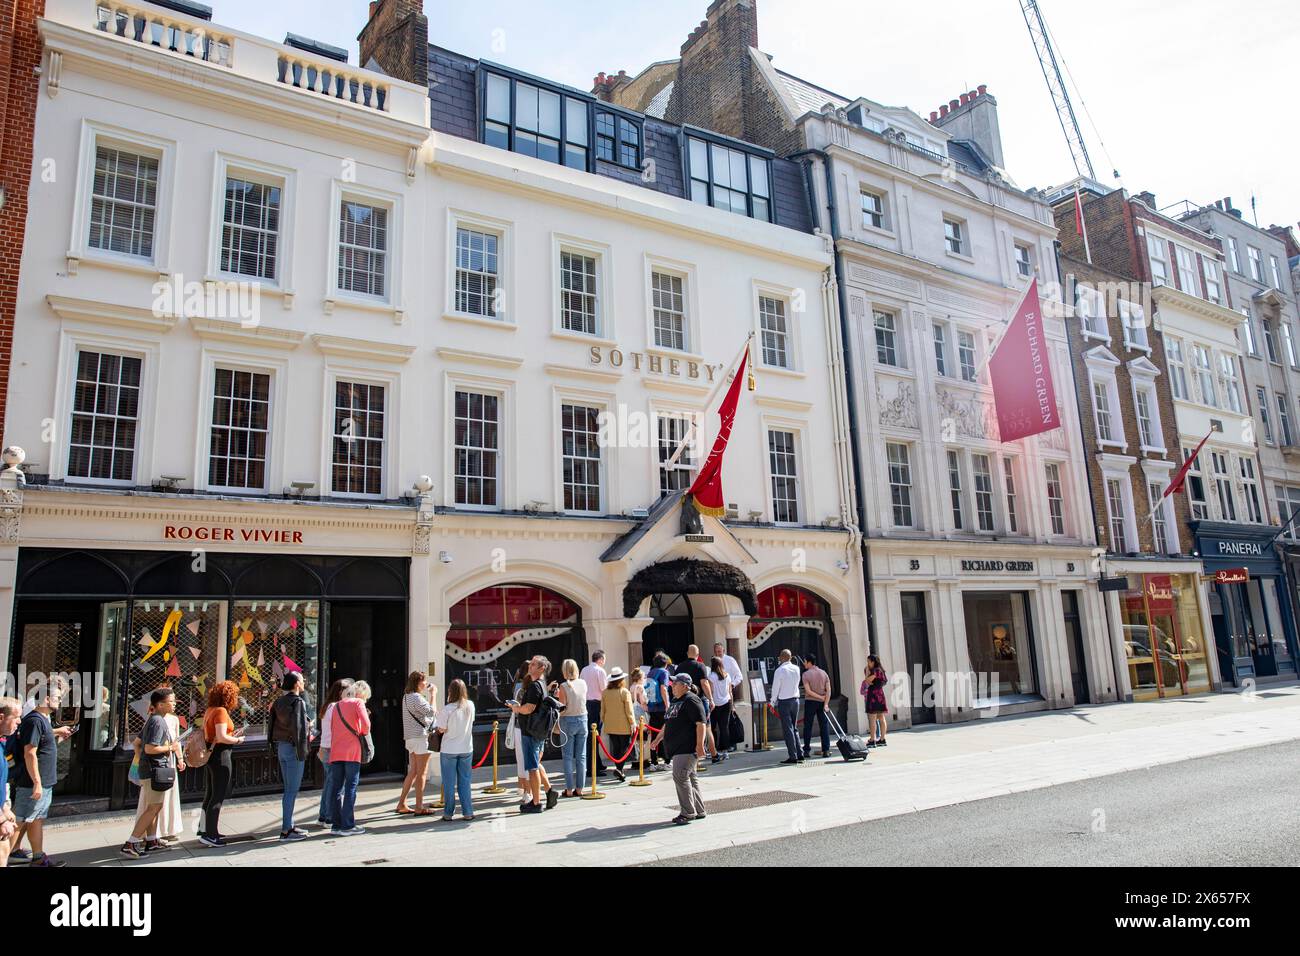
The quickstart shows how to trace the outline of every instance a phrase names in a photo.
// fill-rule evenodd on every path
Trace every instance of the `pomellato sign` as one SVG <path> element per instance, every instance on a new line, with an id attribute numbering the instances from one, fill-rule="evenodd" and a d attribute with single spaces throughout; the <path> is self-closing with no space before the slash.
<path id="1" fill-rule="evenodd" d="M 163 539 L 175 541 L 222 542 L 254 544 L 303 545 L 303 535 L 301 531 L 262 527 L 233 528 L 217 526 L 195 525 L 164 525 L 163 530 Z"/>

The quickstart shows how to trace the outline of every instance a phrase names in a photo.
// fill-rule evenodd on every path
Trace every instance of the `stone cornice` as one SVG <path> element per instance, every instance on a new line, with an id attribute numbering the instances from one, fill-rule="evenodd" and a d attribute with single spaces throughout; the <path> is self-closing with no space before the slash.
<path id="1" fill-rule="evenodd" d="M 396 364 L 406 363 L 416 350 L 416 346 L 410 346 L 393 343 L 379 342 L 320 334 L 314 334 L 312 339 L 318 350 L 327 355 L 352 359 L 358 358 Z"/>
<path id="2" fill-rule="evenodd" d="M 438 356 L 448 362 L 454 362 L 486 365 L 511 369 L 518 368 L 523 365 L 524 359 L 519 357 L 471 351 L 446 347 L 440 347 L 435 350 Z"/>
<path id="3" fill-rule="evenodd" d="M 1167 285 L 1161 285 L 1152 289 L 1152 301 L 1159 308 L 1167 303 L 1186 312 L 1229 327 L 1235 331 L 1244 321 L 1243 315 L 1225 306 L 1219 305 L 1181 291 Z"/>
<path id="4" fill-rule="evenodd" d="M 46 302 L 58 317 L 65 320 L 79 320 L 101 325 L 109 325 L 153 333 L 166 333 L 176 326 L 177 320 L 175 315 L 160 315 L 149 309 L 119 305 L 101 301 L 52 295 L 46 295 Z"/>
<path id="5" fill-rule="evenodd" d="M 283 350 L 295 350 L 306 337 L 306 333 L 298 330 L 275 328 L 259 324 L 246 326 L 238 322 L 194 317 L 190 319 L 190 324 L 196 335 L 206 340 L 224 342 Z"/>

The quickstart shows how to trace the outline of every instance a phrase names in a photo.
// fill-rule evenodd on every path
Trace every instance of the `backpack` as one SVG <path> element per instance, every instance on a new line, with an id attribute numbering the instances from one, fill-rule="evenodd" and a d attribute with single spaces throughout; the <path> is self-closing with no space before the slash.
<path id="1" fill-rule="evenodd" d="M 550 737 L 558 726 L 562 709 L 559 699 L 547 693 L 537 706 L 534 712 L 524 717 L 523 732 L 535 740 L 544 740 Z"/>
<path id="2" fill-rule="evenodd" d="M 187 768 L 202 768 L 207 764 L 213 749 L 207 744 L 202 726 L 191 729 L 187 736 L 184 751 L 184 758 Z"/>

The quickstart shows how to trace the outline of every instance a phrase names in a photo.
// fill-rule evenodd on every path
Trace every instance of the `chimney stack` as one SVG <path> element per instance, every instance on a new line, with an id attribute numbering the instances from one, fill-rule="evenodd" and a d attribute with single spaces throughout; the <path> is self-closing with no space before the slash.
<path id="1" fill-rule="evenodd" d="M 950 133 L 954 138 L 970 140 L 977 144 L 995 166 L 1004 168 L 1004 161 L 997 112 L 996 99 L 988 93 L 987 85 L 980 85 L 975 89 L 961 93 L 957 99 L 950 100 L 946 106 L 940 105 L 937 126 Z"/>
<path id="2" fill-rule="evenodd" d="M 360 51 L 360 64 L 364 69 L 373 62 L 389 76 L 424 87 L 428 87 L 428 50 L 429 42 L 428 19 L 424 16 L 422 0 L 372 0 L 369 9 L 369 19 L 358 36 Z"/>

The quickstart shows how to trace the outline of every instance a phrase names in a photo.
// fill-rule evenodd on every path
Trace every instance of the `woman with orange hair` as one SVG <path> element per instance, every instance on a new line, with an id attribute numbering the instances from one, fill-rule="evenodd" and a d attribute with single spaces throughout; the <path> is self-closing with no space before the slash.
<path id="1" fill-rule="evenodd" d="M 198 834 L 200 842 L 209 847 L 221 847 L 226 845 L 219 832 L 219 818 L 222 805 L 229 795 L 232 777 L 232 762 L 231 747 L 244 743 L 244 736 L 235 736 L 235 727 L 231 713 L 237 709 L 239 701 L 239 687 L 234 682 L 227 680 L 215 684 L 209 692 L 203 727 L 205 739 L 212 751 L 206 766 L 206 789 L 202 807 L 203 813 L 202 824 Z"/>

